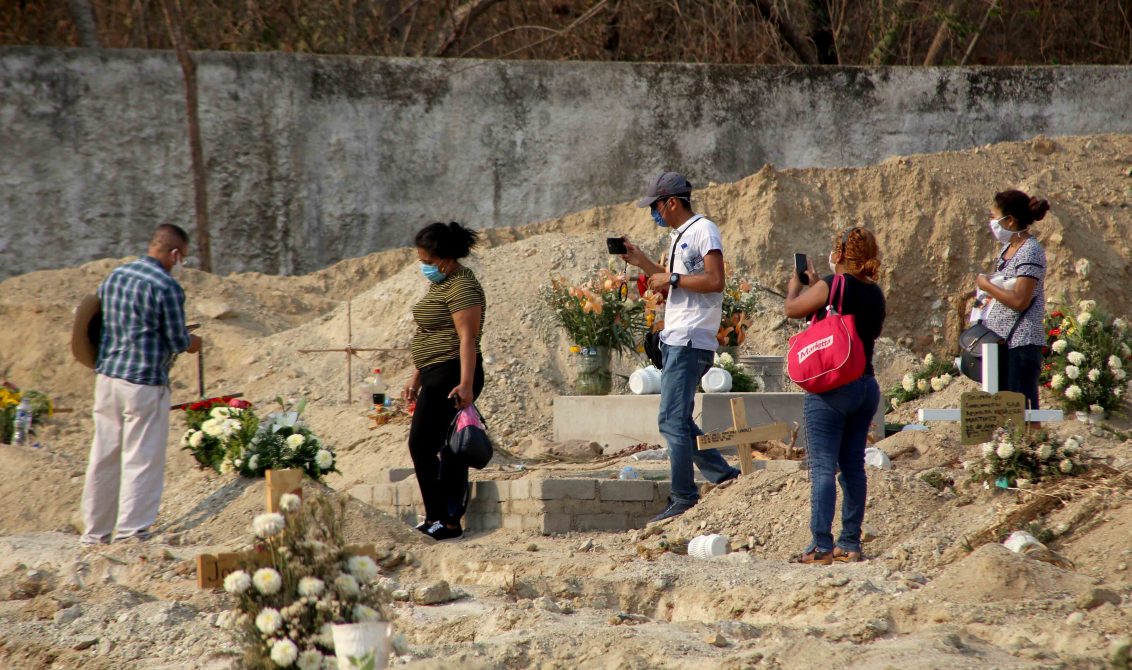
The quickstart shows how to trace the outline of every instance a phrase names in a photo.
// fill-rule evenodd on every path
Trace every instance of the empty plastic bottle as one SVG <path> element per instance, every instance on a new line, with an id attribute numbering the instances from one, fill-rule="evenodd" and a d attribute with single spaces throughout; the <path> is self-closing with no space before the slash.
<path id="1" fill-rule="evenodd" d="M 31 426 L 33 418 L 33 411 L 32 406 L 28 399 L 23 398 L 17 407 L 13 423 L 13 429 L 12 444 L 16 446 L 25 446 L 29 443 Z"/>

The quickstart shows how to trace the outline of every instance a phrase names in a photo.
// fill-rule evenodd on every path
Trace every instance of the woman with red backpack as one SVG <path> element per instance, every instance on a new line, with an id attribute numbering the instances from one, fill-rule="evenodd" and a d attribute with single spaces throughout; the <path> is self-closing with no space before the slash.
<path id="1" fill-rule="evenodd" d="M 792 318 L 811 318 L 819 322 L 832 312 L 852 317 L 856 338 L 852 341 L 864 350 L 864 372 L 851 380 L 839 379 L 840 385 L 820 392 L 807 392 L 804 399 L 804 420 L 811 488 L 810 544 L 796 560 L 801 563 L 830 565 L 834 560 L 848 562 L 861 561 L 861 528 L 865 509 L 867 486 L 864 459 L 868 433 L 880 400 L 880 389 L 874 375 L 872 363 L 875 340 L 879 337 L 886 314 L 885 296 L 876 282 L 880 267 L 878 246 L 873 233 L 861 227 L 855 227 L 836 234 L 829 257 L 830 275 L 819 277 L 811 265 L 805 274 L 809 285 L 804 285 L 796 273 L 791 274 L 785 304 L 785 316 Z M 835 544 L 831 530 L 836 502 L 837 481 L 843 493 L 841 534 Z M 823 343 L 815 343 L 806 349 L 820 347 Z"/>

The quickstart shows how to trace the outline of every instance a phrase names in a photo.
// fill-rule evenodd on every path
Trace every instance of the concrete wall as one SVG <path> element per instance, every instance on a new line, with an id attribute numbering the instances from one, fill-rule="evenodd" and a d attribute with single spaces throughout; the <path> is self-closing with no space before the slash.
<path id="1" fill-rule="evenodd" d="M 676 166 L 698 183 L 739 179 L 769 162 L 781 167 L 863 165 L 893 154 L 944 150 L 1033 136 L 1132 131 L 1127 92 L 1132 89 L 1132 67 L 996 69 L 823 69 L 680 65 L 381 59 L 202 52 L 198 71 L 216 271 L 308 272 L 340 259 L 407 243 L 415 229 L 431 220 L 459 219 L 477 226 L 517 225 L 634 197 L 650 172 Z M 0 276 L 139 252 L 152 225 L 169 220 L 192 225 L 192 203 L 180 69 L 170 53 L 123 50 L 70 50 L 0 47 Z"/>

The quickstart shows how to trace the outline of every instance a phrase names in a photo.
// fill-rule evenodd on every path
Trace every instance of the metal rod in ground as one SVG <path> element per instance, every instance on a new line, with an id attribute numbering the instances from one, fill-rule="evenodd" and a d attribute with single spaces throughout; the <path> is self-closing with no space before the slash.
<path id="1" fill-rule="evenodd" d="M 204 364 L 203 349 L 203 342 L 198 352 L 197 372 L 198 370 L 198 392 L 201 399 L 205 398 Z"/>

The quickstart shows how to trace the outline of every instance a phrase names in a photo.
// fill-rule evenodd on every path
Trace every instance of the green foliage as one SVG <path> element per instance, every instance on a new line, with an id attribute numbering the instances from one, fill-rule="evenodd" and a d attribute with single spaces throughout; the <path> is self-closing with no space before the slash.
<path id="1" fill-rule="evenodd" d="M 638 351 L 644 336 L 655 317 L 656 298 L 652 296 L 639 300 L 628 298 L 628 286 L 626 278 L 603 269 L 598 276 L 577 286 L 570 285 L 563 278 L 556 278 L 540 290 L 540 297 L 552 311 L 554 318 L 567 333 L 576 348 L 605 347 L 617 353 Z"/>

